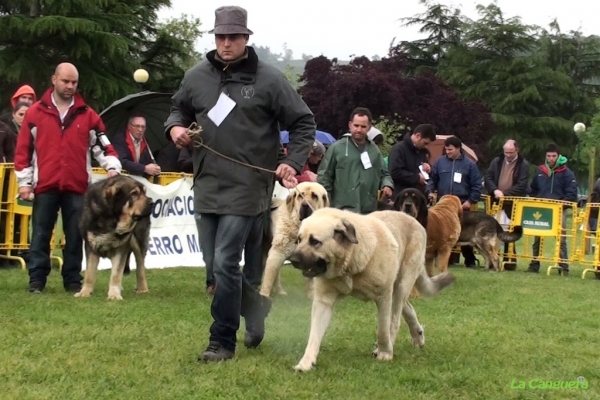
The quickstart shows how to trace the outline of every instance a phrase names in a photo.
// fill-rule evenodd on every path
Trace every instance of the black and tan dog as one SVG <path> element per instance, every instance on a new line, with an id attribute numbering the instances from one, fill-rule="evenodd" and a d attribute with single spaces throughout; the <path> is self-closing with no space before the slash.
<path id="1" fill-rule="evenodd" d="M 146 188 L 142 183 L 130 177 L 119 175 L 93 183 L 84 195 L 83 204 L 79 222 L 79 228 L 85 244 L 86 268 L 83 287 L 80 292 L 76 293 L 74 297 L 89 297 L 94 289 L 98 264 L 101 257 L 110 258 L 112 265 L 108 294 L 108 300 L 121 300 L 122 282 L 125 261 L 131 252 L 135 255 L 137 282 L 136 292 L 143 293 L 148 291 L 145 270 L 145 258 L 148 248 L 150 229 L 150 217 L 152 210 L 152 199 L 146 195 Z"/>

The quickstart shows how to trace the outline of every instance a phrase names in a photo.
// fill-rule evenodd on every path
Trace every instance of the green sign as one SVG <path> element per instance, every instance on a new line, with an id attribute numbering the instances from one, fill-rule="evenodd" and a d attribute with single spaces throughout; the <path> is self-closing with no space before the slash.
<path id="1" fill-rule="evenodd" d="M 522 213 L 522 227 L 531 229 L 540 230 L 553 230 L 553 208 L 544 208 L 524 206 Z"/>

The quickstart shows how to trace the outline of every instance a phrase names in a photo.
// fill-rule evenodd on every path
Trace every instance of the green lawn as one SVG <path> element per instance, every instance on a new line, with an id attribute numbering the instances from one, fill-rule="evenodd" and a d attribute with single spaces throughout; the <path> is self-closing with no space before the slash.
<path id="1" fill-rule="evenodd" d="M 600 394 L 600 368 L 597 338 L 600 326 L 597 309 L 600 281 L 580 279 L 581 268 L 573 264 L 570 278 L 523 273 L 527 263 L 521 263 L 517 272 L 492 273 L 456 267 L 450 269 L 458 280 L 436 298 L 412 300 L 421 322 L 425 325 L 426 345 L 421 349 L 411 347 L 409 334 L 404 323 L 398 336 L 393 362 L 381 362 L 371 357 L 376 331 L 376 305 L 348 298 L 338 303 L 331 325 L 324 339 L 316 368 L 307 374 L 293 372 L 292 368 L 301 358 L 308 338 L 310 303 L 304 296 L 302 277 L 290 267 L 284 267 L 282 282 L 290 296 L 276 298 L 267 323 L 267 335 L 259 349 L 248 350 L 243 347 L 243 327 L 238 334 L 239 346 L 235 360 L 216 364 L 199 363 L 195 357 L 206 347 L 210 322 L 210 298 L 203 292 L 204 268 L 182 268 L 148 271 L 148 277 L 151 293 L 134 295 L 135 273 L 125 278 L 124 302 L 106 302 L 108 271 L 100 272 L 95 294 L 90 299 L 77 299 L 63 291 L 58 270 L 52 272 L 46 292 L 38 296 L 26 292 L 27 272 L 16 269 L 0 269 L 0 379 L 0 399 L 359 399 L 596 399 Z M 511 389 L 511 382 L 536 379 L 571 381 L 584 376 L 590 387 L 586 390 Z"/>

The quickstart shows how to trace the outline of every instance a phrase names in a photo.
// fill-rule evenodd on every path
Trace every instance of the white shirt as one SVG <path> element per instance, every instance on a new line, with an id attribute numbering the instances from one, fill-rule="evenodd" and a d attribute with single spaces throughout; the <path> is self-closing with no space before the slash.
<path id="1" fill-rule="evenodd" d="M 139 162 L 140 156 L 141 143 L 141 139 L 137 139 L 132 135 L 130 134 L 131 139 L 133 140 L 135 151 L 135 162 Z"/>
<path id="2" fill-rule="evenodd" d="M 62 114 L 58 106 L 58 105 L 55 100 L 54 96 L 54 92 L 52 92 L 51 96 L 52 102 L 58 110 L 61 121 L 62 122 L 64 122 L 64 119 L 70 109 L 74 104 L 74 97 L 72 97 L 71 102 L 69 105 L 69 107 L 65 110 L 64 114 L 63 112 Z"/>

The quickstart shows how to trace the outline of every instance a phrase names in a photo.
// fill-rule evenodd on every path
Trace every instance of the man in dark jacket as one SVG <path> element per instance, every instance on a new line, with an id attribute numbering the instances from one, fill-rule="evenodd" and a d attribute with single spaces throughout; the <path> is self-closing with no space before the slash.
<path id="1" fill-rule="evenodd" d="M 577 183 L 573 172 L 566 166 L 567 158 L 560 154 L 558 146 L 552 143 L 547 146 L 545 163 L 539 166 L 536 174 L 531 184 L 531 197 L 535 197 L 543 199 L 561 200 L 571 202 L 577 202 Z M 568 252 L 566 240 L 566 236 L 562 234 L 560 240 L 560 258 L 564 260 L 568 259 Z M 540 244 L 540 237 L 535 237 L 532 248 L 534 257 L 539 256 Z M 531 262 L 528 271 L 536 273 L 539 272 L 540 265 L 539 261 L 534 258 Z M 560 262 L 559 265 L 562 269 L 558 272 L 567 277 L 569 270 L 569 265 L 565 262 Z M 564 209 L 562 215 L 562 224 L 563 230 L 566 224 L 567 216 L 566 209 Z"/>
<path id="2" fill-rule="evenodd" d="M 412 134 L 406 134 L 403 140 L 397 143 L 391 148 L 389 156 L 389 169 L 391 177 L 394 183 L 394 199 L 403 189 L 410 188 L 415 188 L 425 192 L 427 181 L 426 176 L 422 173 L 421 168 L 427 175 L 432 171 L 427 161 L 425 149 L 428 144 L 436 140 L 436 135 L 434 127 L 428 124 L 421 124 L 415 128 Z"/>
<path id="3" fill-rule="evenodd" d="M 162 171 L 154 159 L 145 139 L 144 135 L 146 130 L 146 121 L 144 117 L 138 116 L 133 116 L 129 118 L 126 130 L 115 135 L 113 139 L 113 145 L 119 156 L 120 161 L 124 170 L 131 174 L 146 177 L 159 175 Z"/>
<path id="4" fill-rule="evenodd" d="M 523 157 L 519 156 L 519 149 L 515 140 L 510 139 L 503 145 L 503 155 L 493 159 L 485 176 L 485 187 L 492 199 L 494 204 L 498 203 L 500 198 L 505 196 L 512 197 L 525 197 L 528 191 L 529 175 L 529 164 Z M 503 210 L 509 219 L 512 219 L 513 202 L 507 201 L 503 203 Z M 512 257 L 508 262 L 505 257 L 503 261 L 505 263 L 504 267 L 507 271 L 516 269 L 517 259 Z M 509 243 L 504 243 L 504 254 L 508 254 L 509 248 Z M 516 253 L 516 245 L 514 248 Z"/>
<path id="5" fill-rule="evenodd" d="M 199 359 L 207 361 L 219 361 L 233 358 L 236 346 L 236 334 L 240 324 L 240 316 L 244 316 L 246 327 L 244 343 L 249 348 L 258 346 L 264 337 L 264 322 L 270 308 L 270 300 L 260 295 L 242 274 L 239 265 L 247 238 L 257 219 L 264 220 L 264 214 L 270 206 L 276 176 L 288 187 L 293 187 L 296 175 L 302 171 L 315 138 L 316 126 L 313 114 L 282 73 L 274 67 L 259 60 L 253 48 L 247 45 L 251 32 L 247 27 L 247 11 L 240 7 L 229 6 L 216 9 L 214 34 L 217 49 L 209 52 L 203 60 L 185 73 L 179 89 L 173 97 L 171 113 L 165 125 L 167 135 L 178 147 L 188 147 L 193 143 L 186 129 L 195 121 L 202 129 L 201 136 L 203 143 L 221 155 L 200 147 L 193 147 L 194 187 L 194 209 L 199 218 L 198 225 L 201 248 L 206 265 L 212 265 L 217 283 L 210 311 L 214 320 L 210 330 L 210 343 Z M 278 162 L 280 143 L 280 128 L 290 131 L 288 153 L 283 162 Z"/>
<path id="6" fill-rule="evenodd" d="M 482 188 L 481 176 L 475 163 L 464 155 L 462 148 L 462 143 L 460 139 L 454 136 L 449 136 L 444 143 L 446 154 L 437 159 L 432 168 L 430 180 L 427 185 L 426 192 L 429 198 L 433 200 L 436 196 L 435 193 L 437 190 L 437 199 L 449 194 L 457 196 L 461 201 L 464 212 L 468 212 L 473 204 L 477 204 L 480 199 Z M 465 266 L 468 268 L 474 268 L 476 264 L 476 260 L 472 246 L 462 246 L 461 250 L 465 260 Z"/>

